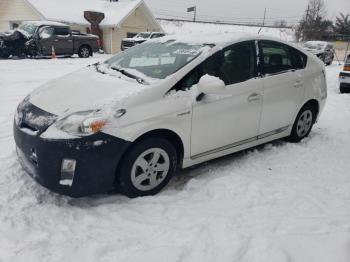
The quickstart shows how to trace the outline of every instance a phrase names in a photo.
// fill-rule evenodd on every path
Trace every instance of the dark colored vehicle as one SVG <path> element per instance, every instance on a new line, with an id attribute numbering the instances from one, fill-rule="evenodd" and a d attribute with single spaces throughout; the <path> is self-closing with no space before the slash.
<path id="1" fill-rule="evenodd" d="M 335 49 L 334 51 L 334 46 L 330 43 L 322 41 L 309 41 L 304 44 L 303 48 L 308 51 L 312 53 L 322 60 L 326 65 L 331 65 L 334 59 Z"/>
<path id="2" fill-rule="evenodd" d="M 340 89 L 340 93 L 350 93 L 350 54 L 346 56 L 348 57 L 347 58 L 344 65 L 343 71 L 341 71 L 339 75 Z"/>
<path id="3" fill-rule="evenodd" d="M 143 32 L 139 33 L 132 38 L 124 38 L 121 43 L 121 50 L 123 51 L 138 44 L 140 44 L 150 39 L 157 38 L 165 36 L 165 34 L 161 32 Z"/>
<path id="4" fill-rule="evenodd" d="M 58 55 L 70 56 L 77 53 L 79 57 L 86 58 L 93 55 L 93 52 L 99 51 L 100 47 L 100 41 L 97 36 L 89 34 L 83 34 L 72 32 L 69 26 L 61 23 L 40 21 L 36 22 L 35 21 L 21 24 L 19 28 L 11 32 L 0 34 L 0 58 L 7 58 L 11 56 L 15 56 L 24 57 L 28 56 L 32 57 L 51 56 L 53 47 L 55 52 Z"/>

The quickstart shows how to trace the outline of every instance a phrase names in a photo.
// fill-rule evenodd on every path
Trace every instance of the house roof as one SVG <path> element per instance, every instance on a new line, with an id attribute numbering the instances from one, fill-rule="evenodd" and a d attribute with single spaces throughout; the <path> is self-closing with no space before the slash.
<path id="1" fill-rule="evenodd" d="M 132 12 L 138 7 L 142 5 L 148 14 L 146 15 L 156 22 L 158 24 L 143 1 L 144 0 L 120 0 L 116 2 L 112 2 L 109 0 L 25 0 L 43 19 L 82 25 L 91 25 L 84 17 L 84 11 L 93 11 L 105 13 L 105 17 L 100 24 L 103 27 L 119 26 L 129 15 Z"/>

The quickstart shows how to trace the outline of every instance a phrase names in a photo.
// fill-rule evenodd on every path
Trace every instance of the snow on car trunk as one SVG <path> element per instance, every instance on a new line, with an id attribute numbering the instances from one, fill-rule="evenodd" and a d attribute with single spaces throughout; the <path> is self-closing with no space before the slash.
<path id="1" fill-rule="evenodd" d="M 165 190 L 156 196 L 140 198 L 131 200 L 118 195 L 106 195 L 77 199 L 56 195 L 41 187 L 24 172 L 17 161 L 12 134 L 13 114 L 18 103 L 37 86 L 103 58 L 85 60 L 75 59 L 0 61 L 0 125 L 0 236 L 0 261 L 192 261 L 253 261 L 284 262 L 290 261 L 345 262 L 350 261 L 350 160 L 350 95 L 339 95 L 337 78 L 341 67 L 334 65 L 327 68 L 329 98 L 324 112 L 309 137 L 298 144 L 292 144 L 282 141 L 278 141 L 206 163 L 179 173 Z"/>

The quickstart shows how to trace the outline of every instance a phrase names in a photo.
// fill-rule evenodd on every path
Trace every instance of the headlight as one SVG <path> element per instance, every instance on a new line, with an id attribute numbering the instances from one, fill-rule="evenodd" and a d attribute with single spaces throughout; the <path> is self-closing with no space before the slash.
<path id="1" fill-rule="evenodd" d="M 84 135 L 90 135 L 98 132 L 105 127 L 107 123 L 107 119 L 101 115 L 100 115 L 95 111 L 86 111 L 82 112 L 78 112 L 70 115 L 61 119 L 56 122 L 56 127 L 65 132 L 70 134 L 79 136 Z"/>
<path id="2" fill-rule="evenodd" d="M 69 134 L 80 136 L 84 136 L 91 135 L 100 131 L 108 124 L 108 120 L 106 116 L 102 114 L 98 111 L 86 111 L 74 113 L 63 118 L 57 121 L 55 125 L 57 128 Z M 119 118 L 126 113 L 126 109 L 119 109 L 114 115 L 115 118 Z"/>

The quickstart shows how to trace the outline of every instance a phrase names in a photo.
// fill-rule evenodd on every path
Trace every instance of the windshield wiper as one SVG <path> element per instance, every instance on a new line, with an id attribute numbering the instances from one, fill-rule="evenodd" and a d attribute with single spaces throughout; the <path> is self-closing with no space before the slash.
<path id="1" fill-rule="evenodd" d="M 145 84 L 146 83 L 144 79 L 131 73 L 126 70 L 121 68 L 115 67 L 111 66 L 113 67 L 109 67 L 112 69 L 117 71 L 130 78 L 131 78 L 135 79 L 138 83 L 143 84 Z"/>

